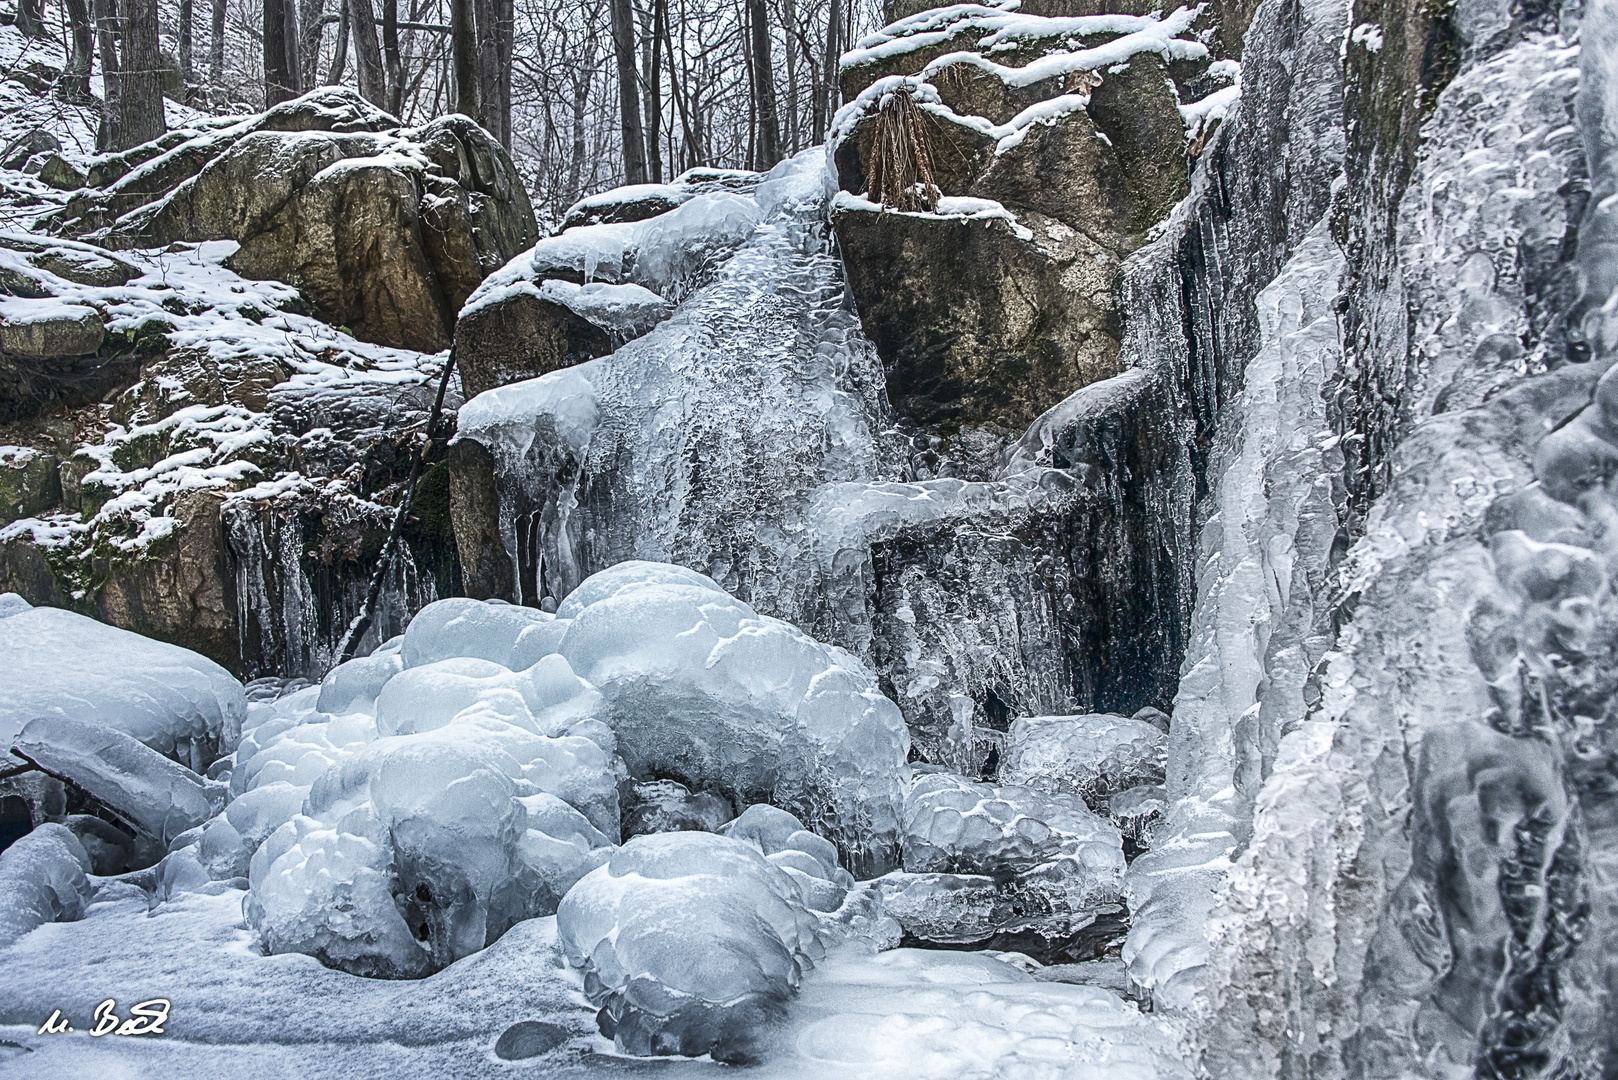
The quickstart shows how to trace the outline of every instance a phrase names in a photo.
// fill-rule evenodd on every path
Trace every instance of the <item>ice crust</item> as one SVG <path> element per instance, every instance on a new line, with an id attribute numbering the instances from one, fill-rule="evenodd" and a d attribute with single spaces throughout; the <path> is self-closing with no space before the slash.
<path id="1" fill-rule="evenodd" d="M 74 718 L 46 717 L 29 722 L 13 741 L 14 751 L 49 774 L 68 780 L 89 792 L 141 833 L 165 846 L 182 833 L 206 822 L 225 807 L 226 785 L 208 781 L 121 731 Z"/>
<path id="2" fill-rule="evenodd" d="M 0 681 L 0 744 L 8 745 L 28 721 L 44 717 L 87 721 L 120 731 L 200 772 L 218 756 L 234 749 L 248 705 L 240 684 L 220 666 L 194 652 L 122 630 L 81 615 L 55 608 L 19 608 L 20 599 L 13 599 L 11 615 L 0 619 L 0 655 L 5 657 L 6 674 Z"/>
<path id="3" fill-rule="evenodd" d="M 1111 795 L 1144 784 L 1162 783 L 1165 774 L 1167 733 L 1142 720 L 1108 714 L 1089 714 L 1078 716 L 1017 718 L 1009 731 L 999 773 L 1001 782 L 1031 787 L 1041 791 L 1076 793 L 1092 808 L 1101 810 Z"/>

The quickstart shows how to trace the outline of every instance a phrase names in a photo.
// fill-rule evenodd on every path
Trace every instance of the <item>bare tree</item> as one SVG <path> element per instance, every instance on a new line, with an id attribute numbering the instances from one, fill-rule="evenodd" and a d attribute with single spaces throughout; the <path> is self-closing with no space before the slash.
<path id="1" fill-rule="evenodd" d="M 300 87 L 306 91 L 320 84 L 320 55 L 324 28 L 328 20 L 325 12 L 326 0 L 299 0 L 298 13 L 298 54 L 300 62 L 299 77 Z"/>
<path id="2" fill-rule="evenodd" d="M 63 76 L 57 87 L 57 95 L 67 101 L 82 103 L 92 101 L 89 86 L 89 80 L 94 42 L 94 34 L 87 0 L 64 0 L 64 7 L 69 24 L 70 50 Z"/>
<path id="3" fill-rule="evenodd" d="M 359 92 L 367 100 L 384 109 L 388 99 L 382 56 L 372 0 L 347 0 L 350 16 L 350 32 L 354 52 Z"/>
<path id="4" fill-rule="evenodd" d="M 226 20 L 226 0 L 212 0 L 211 16 L 210 63 L 210 80 L 215 87 L 222 82 L 224 75 L 224 52 Z"/>
<path id="5" fill-rule="evenodd" d="M 610 0 L 611 28 L 617 67 L 623 154 L 627 184 L 647 183 L 647 158 L 638 95 L 634 32 L 634 15 L 631 0 Z"/>
<path id="6" fill-rule="evenodd" d="M 268 108 L 297 96 L 299 92 L 299 66 L 296 55 L 297 43 L 295 24 L 289 28 L 295 8 L 292 0 L 263 0 L 263 51 L 265 107 Z"/>
<path id="7" fill-rule="evenodd" d="M 341 83 L 344 74 L 349 47 L 350 27 L 350 8 L 345 0 L 339 0 L 340 11 L 337 36 L 331 61 L 326 80 L 327 85 L 337 85 Z"/>
<path id="8" fill-rule="evenodd" d="M 15 19 L 16 28 L 27 38 L 36 39 L 47 37 L 42 16 L 41 0 L 18 0 Z"/>
<path id="9" fill-rule="evenodd" d="M 192 30 L 194 7 L 194 0 L 180 0 L 178 11 L 177 43 L 179 64 L 183 82 L 189 87 L 194 83 L 193 56 L 193 34 Z"/>
<path id="10" fill-rule="evenodd" d="M 119 13 L 122 33 L 122 64 L 118 71 L 120 119 L 114 149 L 124 149 L 156 139 L 167 130 L 161 86 L 158 9 L 157 0 L 121 0 Z"/>
<path id="11" fill-rule="evenodd" d="M 777 111 L 772 58 L 772 43 L 765 0 L 747 0 L 754 90 L 758 128 L 756 156 L 756 167 L 763 170 L 773 167 L 782 158 L 780 125 Z"/>

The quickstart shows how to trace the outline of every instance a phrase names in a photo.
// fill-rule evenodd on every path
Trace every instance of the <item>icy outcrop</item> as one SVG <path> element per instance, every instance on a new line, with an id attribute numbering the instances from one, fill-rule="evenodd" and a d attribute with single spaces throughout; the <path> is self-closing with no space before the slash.
<path id="1" fill-rule="evenodd" d="M 622 815 L 622 832 L 625 839 L 642 834 L 679 831 L 695 831 L 718 832 L 734 815 L 727 801 L 709 792 L 693 793 L 676 781 L 661 780 L 633 785 Z"/>
<path id="2" fill-rule="evenodd" d="M 1065 792 L 1079 795 L 1091 808 L 1099 808 L 1111 795 L 1144 784 L 1161 783 L 1164 777 L 1166 732 L 1143 720 L 1107 714 L 1065 717 L 1023 717 L 1016 720 L 1007 735 L 998 778 L 1001 782 L 1029 787 L 1044 792 Z"/>
<path id="3" fill-rule="evenodd" d="M 91 869 L 91 861 L 77 837 L 63 824 L 45 823 L 0 852 L 0 949 L 6 948 L 41 924 L 82 918 L 94 892 L 86 877 Z"/>
<path id="4" fill-rule="evenodd" d="M 0 743 L 8 744 L 27 723 L 40 717 L 89 722 L 118 731 L 200 773 L 217 757 L 234 749 L 248 705 L 240 684 L 218 665 L 196 653 L 112 627 L 83 616 L 54 608 L 29 608 L 0 619 L 0 655 L 5 656 L 6 678 L 0 681 Z"/>
<path id="5" fill-rule="evenodd" d="M 567 896 L 557 914 L 558 931 L 571 964 L 586 968 L 586 993 L 601 1007 L 600 1027 L 620 1051 L 638 1054 L 711 1054 L 716 1061 L 753 1061 L 768 1024 L 783 1017 L 788 999 L 825 948 L 816 918 L 807 910 L 792 876 L 742 840 L 693 831 L 636 837 L 585 878 Z"/>
<path id="6" fill-rule="evenodd" d="M 213 783 L 119 730 L 76 718 L 48 716 L 28 722 L 12 741 L 12 751 L 47 773 L 70 782 L 102 803 L 137 831 L 163 845 L 215 816 L 225 806 L 226 785 Z"/>
<path id="7" fill-rule="evenodd" d="M 1097 894 L 1115 893 L 1124 863 L 1116 830 L 1089 810 L 1082 799 L 1072 795 L 1048 794 L 1026 787 L 976 783 L 954 774 L 939 772 L 916 778 L 906 802 L 905 869 L 910 872 L 950 871 L 996 875 L 1016 873 L 1059 860 L 1072 861 L 1093 875 Z"/>

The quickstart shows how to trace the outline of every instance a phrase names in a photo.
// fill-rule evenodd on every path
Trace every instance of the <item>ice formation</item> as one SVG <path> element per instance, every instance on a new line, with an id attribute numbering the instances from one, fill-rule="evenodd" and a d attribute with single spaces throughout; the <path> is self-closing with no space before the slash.
<path id="1" fill-rule="evenodd" d="M 202 772 L 217 756 L 234 748 L 247 708 L 241 685 L 218 665 L 192 652 L 116 628 L 84 616 L 51 607 L 15 611 L 0 621 L 0 654 L 6 658 L 6 677 L 0 681 L 0 744 L 7 744 L 31 719 L 51 717 L 85 721 L 117 730 Z"/>
<path id="2" fill-rule="evenodd" d="M 85 875 L 91 871 L 91 861 L 79 841 L 64 824 L 46 823 L 0 852 L 0 948 L 5 948 L 43 924 L 81 919 L 94 893 Z"/>
<path id="3" fill-rule="evenodd" d="M 1000 781 L 1031 787 L 1041 791 L 1075 793 L 1092 807 L 1099 807 L 1110 795 L 1144 784 L 1161 783 L 1164 777 L 1166 732 L 1143 720 L 1107 714 L 1062 717 L 1019 717 L 1008 732 L 999 775 Z"/>
<path id="4" fill-rule="evenodd" d="M 809 912 L 795 879 L 755 847 L 741 840 L 699 832 L 679 832 L 634 838 L 569 892 L 557 914 L 558 930 L 571 963 L 587 969 L 586 992 L 601 1009 L 601 1029 L 621 1051 L 638 1054 L 711 1054 L 716 1061 L 752 1061 L 767 1025 L 784 1017 L 787 1000 L 825 948 L 817 919 Z"/>

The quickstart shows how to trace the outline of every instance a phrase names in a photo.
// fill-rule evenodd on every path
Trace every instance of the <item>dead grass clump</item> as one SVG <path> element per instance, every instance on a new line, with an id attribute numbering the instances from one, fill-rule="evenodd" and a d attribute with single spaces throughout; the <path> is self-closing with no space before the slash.
<path id="1" fill-rule="evenodd" d="M 902 211 L 929 211 L 935 208 L 940 192 L 935 182 L 932 154 L 923 114 L 917 107 L 909 90 L 899 90 L 887 95 L 876 117 L 875 130 L 865 177 L 868 198 Z"/>

